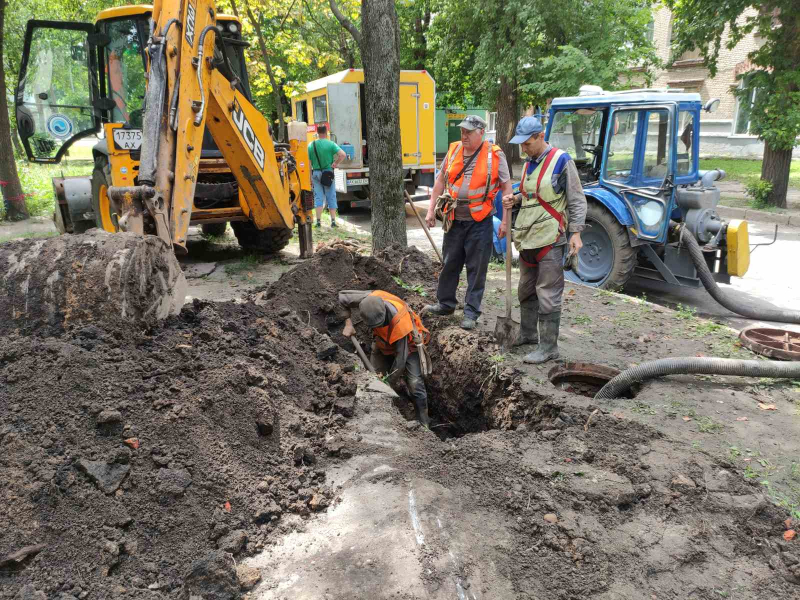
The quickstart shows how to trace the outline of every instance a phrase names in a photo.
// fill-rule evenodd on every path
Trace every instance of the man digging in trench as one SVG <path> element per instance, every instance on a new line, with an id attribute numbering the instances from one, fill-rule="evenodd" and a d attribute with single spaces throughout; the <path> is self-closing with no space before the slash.
<path id="1" fill-rule="evenodd" d="M 395 389 L 400 379 L 404 376 L 408 391 L 414 403 L 418 420 L 425 427 L 429 426 L 427 395 L 424 378 L 430 371 L 430 363 L 425 346 L 430 338 L 430 334 L 417 314 L 413 312 L 403 300 L 385 291 L 362 291 L 344 290 L 339 293 L 339 302 L 345 308 L 347 315 L 343 335 L 349 339 L 356 334 L 350 315 L 352 309 L 358 308 L 367 326 L 372 330 L 374 338 L 371 350 L 370 361 L 378 373 L 389 373 L 389 385 Z"/>

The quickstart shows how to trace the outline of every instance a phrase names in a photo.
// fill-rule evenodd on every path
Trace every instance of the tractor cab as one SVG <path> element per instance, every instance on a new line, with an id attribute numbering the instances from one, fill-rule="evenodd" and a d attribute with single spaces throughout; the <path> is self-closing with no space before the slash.
<path id="1" fill-rule="evenodd" d="M 620 92 L 606 92 L 594 86 L 584 86 L 579 96 L 553 99 L 549 110 L 546 137 L 550 144 L 568 152 L 574 159 L 584 186 L 589 208 L 577 270 L 568 274 L 573 280 L 600 287 L 621 287 L 633 275 L 683 285 L 699 285 L 694 269 L 687 266 L 668 242 L 670 221 L 683 223 L 705 247 L 711 271 L 726 281 L 730 275 L 744 275 L 741 265 L 731 270 L 727 262 L 725 233 L 728 229 L 714 210 L 719 200 L 719 191 L 712 183 L 725 175 L 722 171 L 700 172 L 698 168 L 700 111 L 715 108 L 715 100 L 703 106 L 699 95 L 678 90 L 636 90 Z"/>
<path id="2" fill-rule="evenodd" d="M 152 30 L 152 5 L 131 5 L 101 10 L 94 24 L 85 23 L 33 20 L 28 23 L 16 101 L 18 130 L 30 162 L 58 163 L 73 143 L 82 138 L 99 133 L 102 127 L 113 141 L 114 148 L 132 152 L 135 159 L 141 142 L 142 115 L 146 83 L 146 45 Z M 217 15 L 217 22 L 222 30 L 222 48 L 215 48 L 215 59 L 221 72 L 250 100 L 251 96 L 243 49 L 249 45 L 242 40 L 240 22 L 233 16 Z M 204 158 L 221 156 L 207 131 L 203 142 Z"/>

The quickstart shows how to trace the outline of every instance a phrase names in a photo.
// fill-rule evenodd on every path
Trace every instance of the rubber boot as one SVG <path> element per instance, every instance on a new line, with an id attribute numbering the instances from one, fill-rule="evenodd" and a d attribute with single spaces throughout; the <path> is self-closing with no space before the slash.
<path id="1" fill-rule="evenodd" d="M 538 299 L 535 298 L 526 300 L 520 304 L 521 315 L 520 332 L 519 338 L 515 341 L 514 346 L 519 346 L 529 344 L 539 344 L 539 338 L 537 330 L 539 315 L 538 316 L 539 304 Z"/>
<path id="2" fill-rule="evenodd" d="M 561 310 L 549 314 L 539 315 L 539 344 L 536 350 L 530 353 L 524 357 L 523 362 L 531 364 L 540 364 L 559 357 L 558 340 Z"/>
<path id="3" fill-rule="evenodd" d="M 421 425 L 427 428 L 430 426 L 430 421 L 428 413 L 427 398 L 415 400 L 415 406 L 416 410 L 417 418 Z"/>

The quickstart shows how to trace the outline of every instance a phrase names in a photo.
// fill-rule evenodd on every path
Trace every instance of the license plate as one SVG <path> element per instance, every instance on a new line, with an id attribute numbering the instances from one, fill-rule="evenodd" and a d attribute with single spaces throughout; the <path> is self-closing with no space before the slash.
<path id="1" fill-rule="evenodd" d="M 137 129 L 113 129 L 113 139 L 116 147 L 121 150 L 137 150 L 141 147 L 142 139 L 142 131 Z"/>
<path id="2" fill-rule="evenodd" d="M 347 183 L 348 187 L 358 185 L 368 185 L 370 179 L 366 178 L 354 178 L 352 179 L 347 179 Z"/>

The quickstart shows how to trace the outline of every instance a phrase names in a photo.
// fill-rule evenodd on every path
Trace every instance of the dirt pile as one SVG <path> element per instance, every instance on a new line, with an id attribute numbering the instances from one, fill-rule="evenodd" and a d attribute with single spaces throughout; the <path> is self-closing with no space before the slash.
<path id="1" fill-rule="evenodd" d="M 269 314 L 252 304 L 215 304 L 196 301 L 161 326 L 140 334 L 89 326 L 58 337 L 6 337 L 0 347 L 0 553 L 0 596 L 13 597 L 27 584 L 51 598 L 159 598 L 177 594 L 191 570 L 192 591 L 207 580 L 225 591 L 230 574 L 223 559 L 208 554 L 217 550 L 232 556 L 256 551 L 286 529 L 282 516 L 291 513 L 307 516 L 325 509 L 335 498 L 325 481 L 324 466 L 333 454 L 347 456 L 347 448 L 331 441 L 353 413 L 356 387 L 350 372 L 353 362 L 328 337 L 311 328 L 285 305 Z"/>
<path id="2" fill-rule="evenodd" d="M 33 332 L 59 333 L 63 330 L 90 324 L 112 325 L 121 320 L 146 327 L 165 317 L 179 312 L 186 296 L 186 281 L 171 247 L 154 236 L 139 236 L 132 233 L 110 234 L 96 229 L 84 235 L 69 235 L 46 239 L 15 240 L 0 247 L 0 336 L 18 330 L 26 334 Z"/>
<path id="3" fill-rule="evenodd" d="M 250 297 L 256 304 L 265 306 L 270 313 L 288 306 L 299 314 L 303 320 L 320 331 L 327 332 L 335 342 L 348 349 L 352 349 L 351 343 L 340 335 L 345 318 L 338 302 L 338 292 L 345 289 L 366 290 L 382 289 L 405 299 L 413 309 L 419 310 L 425 304 L 433 301 L 437 271 L 429 257 L 413 247 L 405 248 L 393 246 L 377 253 L 375 257 L 358 254 L 348 247 L 334 244 L 318 248 L 313 258 L 284 274 L 278 281 L 255 291 Z M 366 329 L 358 328 L 362 341 L 370 336 Z"/>
<path id="4" fill-rule="evenodd" d="M 465 514 L 487 515 L 495 525 L 496 552 L 490 558 L 513 586 L 513 597 L 533 600 L 587 598 L 760 598 L 795 597 L 800 583 L 800 560 L 790 533 L 799 523 L 765 497 L 760 482 L 743 478 L 733 463 L 712 457 L 669 438 L 656 429 L 624 418 L 621 414 L 526 376 L 496 356 L 490 336 L 473 333 L 466 335 L 451 327 L 436 332 L 432 349 L 436 357 L 437 373 L 429 383 L 440 440 L 423 434 L 403 469 L 435 481 L 464 503 Z M 433 561 L 425 564 L 436 587 L 452 577 L 448 572 L 437 572 Z M 466 580 L 473 571 L 486 575 L 485 564 L 466 564 L 459 573 Z M 490 598 L 500 587 L 479 590 Z"/>

